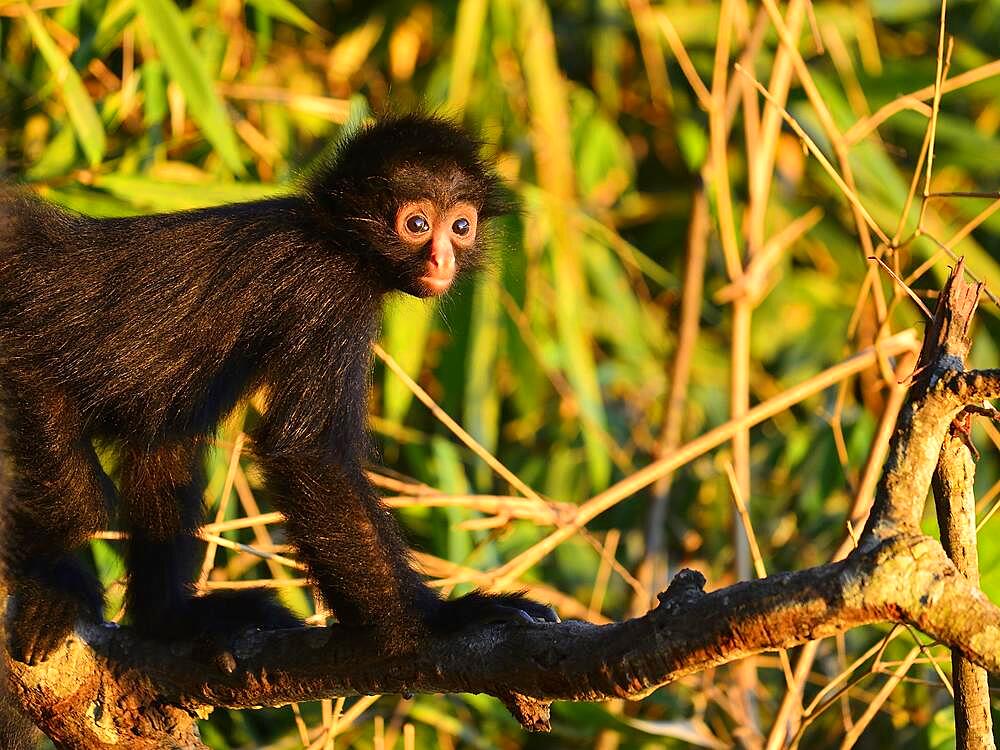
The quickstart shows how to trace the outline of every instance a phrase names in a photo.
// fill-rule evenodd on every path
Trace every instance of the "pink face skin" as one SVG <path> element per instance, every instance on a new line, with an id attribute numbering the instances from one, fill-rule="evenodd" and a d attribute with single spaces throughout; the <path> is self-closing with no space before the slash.
<path id="1" fill-rule="evenodd" d="M 424 274 L 418 279 L 425 296 L 437 296 L 447 291 L 454 280 L 456 272 L 456 255 L 474 245 L 476 237 L 478 213 L 473 205 L 467 202 L 460 202 L 439 213 L 437 207 L 427 199 L 404 204 L 398 211 L 395 224 L 398 235 L 402 240 L 416 249 L 428 246 L 427 256 L 424 260 Z"/>

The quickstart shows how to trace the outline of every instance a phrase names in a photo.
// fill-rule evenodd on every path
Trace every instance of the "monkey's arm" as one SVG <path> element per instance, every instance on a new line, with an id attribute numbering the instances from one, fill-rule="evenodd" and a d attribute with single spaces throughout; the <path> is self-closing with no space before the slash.
<path id="1" fill-rule="evenodd" d="M 363 429 L 367 358 L 366 351 L 354 369 L 338 373 L 339 381 L 324 387 L 329 371 L 310 373 L 311 367 L 297 368 L 296 377 L 283 380 L 297 384 L 294 389 L 273 393 L 265 419 L 254 435 L 255 448 L 276 505 L 286 515 L 289 534 L 330 608 L 343 623 L 375 626 L 390 649 L 399 649 L 431 631 L 448 631 L 488 621 L 557 620 L 551 609 L 516 595 L 489 595 L 476 592 L 460 599 L 443 602 L 411 565 L 409 553 L 396 524 L 361 469 L 366 441 Z"/>
<path id="2" fill-rule="evenodd" d="M 550 608 L 514 594 L 490 595 L 477 592 L 455 600 L 442 601 L 411 566 L 409 552 L 392 517 L 359 467 L 340 465 L 322 453 L 305 450 L 297 455 L 261 455 L 261 459 L 276 505 L 286 514 L 289 534 L 327 602 L 342 623 L 376 626 L 389 648 L 399 648 L 429 632 L 453 631 L 471 625 L 494 621 L 559 620 Z"/>
<path id="3" fill-rule="evenodd" d="M 372 625 L 389 632 L 419 627 L 414 615 L 433 610 L 438 599 L 410 566 L 407 551 L 394 521 L 358 468 L 339 465 L 326 452 L 304 449 L 298 455 L 263 453 L 260 458 L 275 503 L 286 516 L 288 533 L 331 609 L 344 624 Z"/>

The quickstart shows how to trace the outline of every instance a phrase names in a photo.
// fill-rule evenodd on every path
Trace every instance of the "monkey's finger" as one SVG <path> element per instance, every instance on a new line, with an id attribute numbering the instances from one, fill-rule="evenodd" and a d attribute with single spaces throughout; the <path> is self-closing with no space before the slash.
<path id="1" fill-rule="evenodd" d="M 49 657 L 56 649 L 58 645 L 58 640 L 54 640 L 51 635 L 39 634 L 36 637 L 28 639 L 20 648 L 23 653 L 22 661 L 30 666 L 36 666 L 46 661 Z"/>
<path id="2" fill-rule="evenodd" d="M 524 600 L 519 606 L 525 612 L 535 621 L 554 623 L 562 622 L 553 608 L 543 604 L 529 600 Z"/>
<path id="3" fill-rule="evenodd" d="M 521 622 L 531 624 L 542 622 L 559 622 L 558 616 L 548 607 L 531 602 L 531 606 L 520 606 L 498 605 L 490 612 L 490 616 L 484 620 L 490 622 L 509 622 L 514 623 Z"/>

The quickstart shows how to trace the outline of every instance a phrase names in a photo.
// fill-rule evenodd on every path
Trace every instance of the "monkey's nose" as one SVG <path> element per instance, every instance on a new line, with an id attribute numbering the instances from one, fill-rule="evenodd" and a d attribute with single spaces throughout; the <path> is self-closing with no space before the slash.
<path id="1" fill-rule="evenodd" d="M 454 279 L 456 270 L 456 263 L 453 247 L 449 238 L 440 235 L 434 237 L 425 266 L 425 275 L 420 279 L 425 295 L 438 295 L 444 293 L 451 285 Z"/>
<path id="2" fill-rule="evenodd" d="M 454 275 L 455 265 L 455 256 L 452 244 L 448 238 L 444 237 L 436 237 L 432 244 L 430 260 L 430 264 L 434 273 L 441 277 Z"/>

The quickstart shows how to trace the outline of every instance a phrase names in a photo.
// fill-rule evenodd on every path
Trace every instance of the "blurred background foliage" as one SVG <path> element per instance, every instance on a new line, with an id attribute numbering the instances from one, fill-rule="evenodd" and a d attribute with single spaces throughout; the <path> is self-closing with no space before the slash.
<path id="1" fill-rule="evenodd" d="M 673 453 L 678 446 L 805 381 L 880 339 L 922 322 L 917 306 L 869 256 L 878 255 L 930 305 L 953 254 L 966 255 L 970 270 L 1000 294 L 1000 69 L 1000 1 L 951 2 L 946 22 L 952 45 L 939 54 L 938 0 L 758 3 L 741 0 L 651 3 L 646 0 L 463 0 L 455 3 L 292 0 L 0 0 L 0 171 L 70 210 L 105 216 L 181 209 L 284 192 L 339 133 L 374 113 L 423 109 L 455 116 L 481 136 L 523 209 L 496 228 L 494 268 L 437 304 L 396 298 L 387 309 L 371 397 L 372 424 L 381 446 L 372 474 L 400 515 L 428 571 L 448 593 L 484 583 L 526 588 L 568 616 L 603 621 L 646 610 L 678 566 L 701 569 L 715 588 L 755 575 L 734 496 L 749 506 L 749 525 L 768 572 L 827 562 L 863 518 L 873 470 L 865 464 L 907 371 L 905 361 L 887 360 L 804 399 L 714 450 L 700 449 L 668 478 L 636 479 L 635 472 Z M 788 737 L 805 747 L 949 747 L 954 741 L 947 652 L 906 631 L 870 627 L 824 642 L 805 661 L 790 653 L 804 695 L 776 720 L 792 678 L 778 654 L 685 679 L 635 703 L 556 704 L 551 736 L 523 734 L 497 701 L 483 696 L 370 697 L 248 712 L 217 711 L 202 725 L 206 742 L 217 748 L 759 747 Z M 222 429 L 209 462 L 210 546 L 200 584 L 217 588 L 266 579 L 303 615 L 326 616 L 292 564 L 254 468 L 240 452 L 253 402 Z M 1000 543 L 993 537 L 997 431 L 977 427 L 983 585 L 1000 599 Z M 110 590 L 109 616 L 120 617 L 122 564 L 113 529 L 92 550 Z M 984 305 L 973 359 L 996 367 L 1000 318 L 993 302 Z M 804 145 L 807 138 L 825 155 L 892 243 L 867 230 L 836 179 Z M 802 127 L 805 140 L 770 111 L 735 61 L 766 86 Z M 911 179 L 926 160 L 928 123 L 934 122 L 932 183 Z M 776 12 L 803 56 L 795 62 L 775 30 Z M 949 83 L 937 111 L 931 95 L 939 62 Z M 463 440 L 427 404 L 441 408 L 468 431 Z M 532 553 L 556 529 L 567 531 L 548 554 Z"/>

